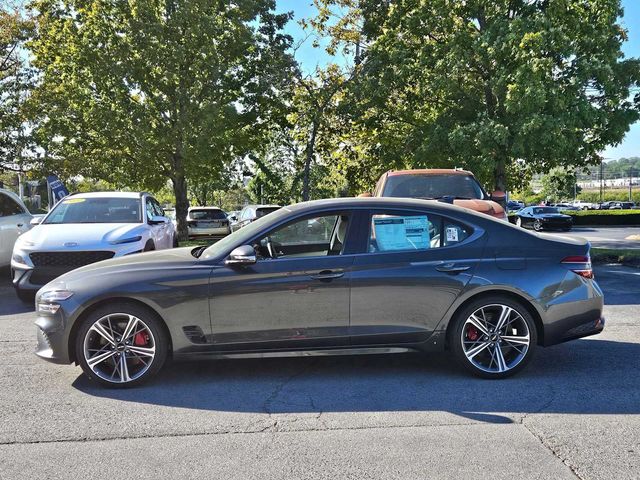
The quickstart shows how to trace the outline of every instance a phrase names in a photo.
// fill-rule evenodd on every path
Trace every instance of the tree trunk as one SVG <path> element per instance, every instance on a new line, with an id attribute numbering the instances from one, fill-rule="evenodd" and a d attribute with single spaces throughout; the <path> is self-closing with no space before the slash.
<path id="1" fill-rule="evenodd" d="M 187 183 L 183 172 L 175 174 L 172 180 L 173 189 L 176 201 L 175 205 L 178 237 L 179 241 L 184 241 L 188 239 L 188 232 L 187 221 L 186 219 L 189 206 L 187 191 Z"/>
<path id="2" fill-rule="evenodd" d="M 310 198 L 310 168 L 313 158 L 315 151 L 315 144 L 318 126 L 318 122 L 314 119 L 312 125 L 312 129 L 310 137 L 307 144 L 305 162 L 304 166 L 303 181 L 303 191 L 302 193 L 303 201 L 308 201 Z"/>
<path id="3" fill-rule="evenodd" d="M 507 191 L 506 170 L 506 162 L 505 157 L 501 156 L 496 159 L 494 167 L 494 189 L 499 191 L 506 192 Z"/>

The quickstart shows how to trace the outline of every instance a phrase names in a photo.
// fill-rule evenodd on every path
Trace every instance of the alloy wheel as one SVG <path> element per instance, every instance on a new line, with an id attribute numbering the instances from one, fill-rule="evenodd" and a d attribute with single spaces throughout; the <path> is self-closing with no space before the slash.
<path id="1" fill-rule="evenodd" d="M 95 375 L 108 382 L 123 384 L 131 382 L 143 376 L 151 366 L 156 355 L 156 344 L 154 336 L 148 325 L 138 317 L 124 313 L 112 313 L 104 316 L 95 321 L 88 330 L 84 339 L 84 358 L 88 366 Z"/>
<path id="2" fill-rule="evenodd" d="M 476 368 L 487 373 L 499 374 L 509 371 L 521 363 L 526 356 L 530 346 L 531 337 L 528 324 L 520 313 L 510 306 L 501 304 L 489 304 L 476 309 L 466 320 L 461 331 L 461 339 L 463 352 L 469 362 Z"/>
<path id="3" fill-rule="evenodd" d="M 533 225 L 534 229 L 534 230 L 538 231 L 542 230 L 542 222 L 541 224 L 540 220 L 535 220 Z"/>

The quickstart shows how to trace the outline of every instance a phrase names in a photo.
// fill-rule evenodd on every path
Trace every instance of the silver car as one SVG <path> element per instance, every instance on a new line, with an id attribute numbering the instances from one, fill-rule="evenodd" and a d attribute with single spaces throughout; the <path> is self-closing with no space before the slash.
<path id="1" fill-rule="evenodd" d="M 211 238 L 221 238 L 231 233 L 230 222 L 225 212 L 219 208 L 215 207 L 190 207 L 187 214 L 188 235 L 189 239 L 206 237 Z"/>

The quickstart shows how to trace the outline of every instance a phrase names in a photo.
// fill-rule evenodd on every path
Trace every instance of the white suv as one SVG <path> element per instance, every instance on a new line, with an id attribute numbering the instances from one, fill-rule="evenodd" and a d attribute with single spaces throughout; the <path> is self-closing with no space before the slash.
<path id="1" fill-rule="evenodd" d="M 19 297 L 28 301 L 40 287 L 67 272 L 85 265 L 107 259 L 151 250 L 171 248 L 178 245 L 174 224 L 166 217 L 157 200 L 147 193 L 119 192 L 96 192 L 70 195 L 62 200 L 42 219 L 35 218 L 32 223 L 37 224 L 33 229 L 19 237 L 15 244 L 11 261 L 13 284 Z"/>
<path id="2" fill-rule="evenodd" d="M 32 216 L 20 198 L 16 195 L 8 190 L 0 189 L 0 267 L 6 267 L 10 264 L 11 256 L 16 239 L 23 233 L 30 229 L 30 223 Z"/>

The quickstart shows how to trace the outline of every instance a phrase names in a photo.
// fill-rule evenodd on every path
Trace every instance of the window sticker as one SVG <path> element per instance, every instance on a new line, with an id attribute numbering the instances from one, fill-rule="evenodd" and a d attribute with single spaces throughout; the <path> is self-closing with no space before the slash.
<path id="1" fill-rule="evenodd" d="M 72 204 L 85 202 L 85 199 L 83 198 L 73 198 L 65 200 L 61 203 L 66 204 Z"/>
<path id="2" fill-rule="evenodd" d="M 459 241 L 458 232 L 458 228 L 456 227 L 447 227 L 446 230 L 446 241 L 449 242 L 457 242 Z"/>
<path id="3" fill-rule="evenodd" d="M 427 216 L 380 216 L 373 219 L 374 225 L 374 233 L 378 249 L 380 251 L 415 250 L 421 250 L 430 248 L 430 242 L 429 225 Z"/>

